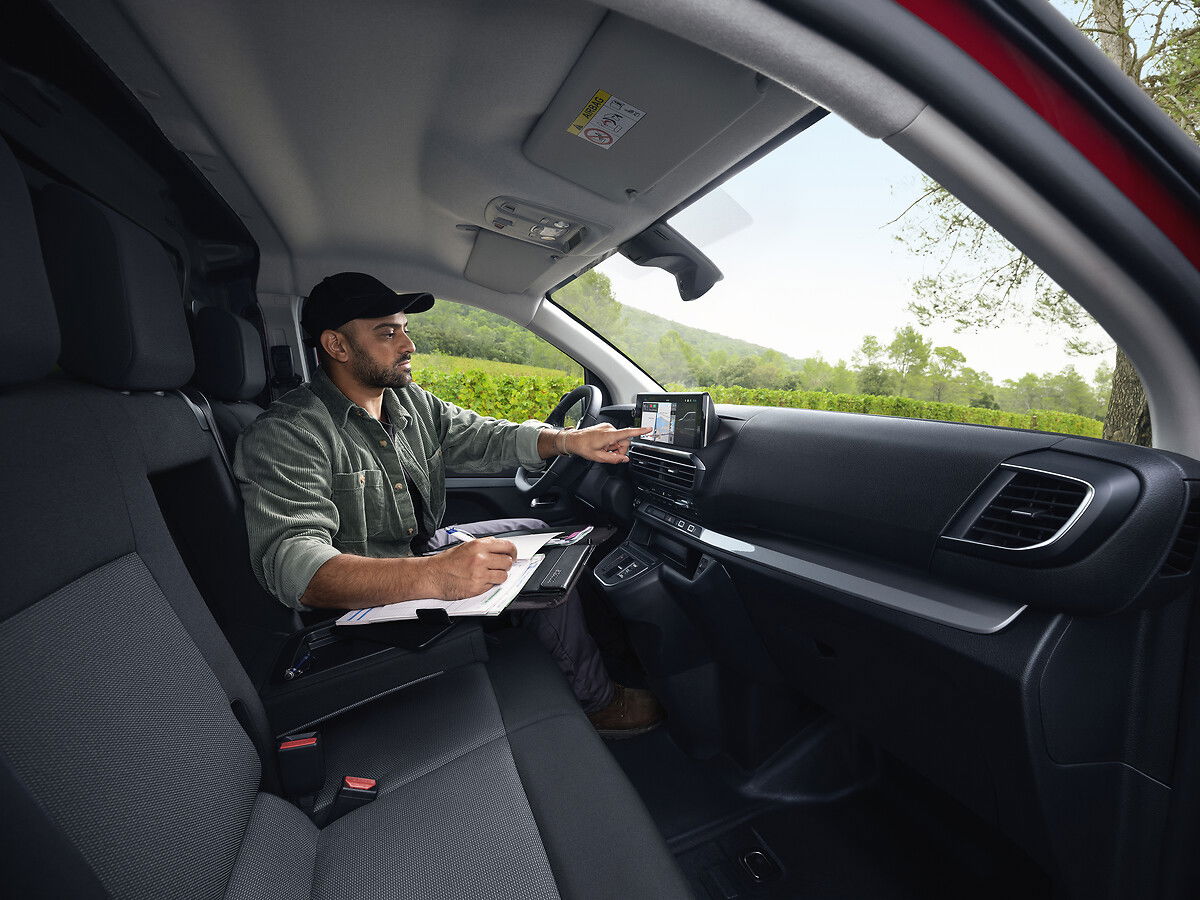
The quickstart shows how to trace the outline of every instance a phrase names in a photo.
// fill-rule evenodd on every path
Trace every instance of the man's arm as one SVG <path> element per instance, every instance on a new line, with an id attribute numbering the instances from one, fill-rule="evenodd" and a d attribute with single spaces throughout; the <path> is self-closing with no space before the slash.
<path id="1" fill-rule="evenodd" d="M 421 558 L 372 559 L 341 553 L 331 544 L 340 522 L 332 496 L 332 464 L 321 442 L 302 428 L 281 419 L 266 418 L 254 423 L 240 439 L 234 468 L 243 492 L 252 563 L 262 585 L 284 603 L 298 609 L 309 607 L 352 609 L 416 599 L 459 599 L 476 595 L 503 581 L 516 553 L 512 543 L 494 538 L 478 539 L 434 556 Z"/>
<path id="2" fill-rule="evenodd" d="M 519 465 L 536 470 L 542 467 L 543 461 L 557 455 L 575 455 L 594 461 L 608 463 L 628 462 L 627 452 L 630 438 L 649 433 L 651 428 L 617 429 L 607 422 L 584 429 L 561 430 L 534 420 L 518 423 L 486 417 L 442 400 L 413 385 L 431 406 L 439 421 L 438 432 L 446 467 L 461 472 L 488 472 Z"/>
<path id="3" fill-rule="evenodd" d="M 343 554 L 331 558 L 316 571 L 300 601 L 307 606 L 321 608 L 356 609 L 410 600 L 429 599 L 455 600 L 475 596 L 504 581 L 516 555 L 516 548 L 510 541 L 494 538 L 479 538 L 427 557 L 376 559 Z"/>
<path id="4" fill-rule="evenodd" d="M 300 599 L 314 573 L 328 560 L 340 554 L 331 541 L 339 526 L 339 514 L 332 498 L 332 465 L 327 448 L 309 431 L 281 418 L 266 416 L 256 421 L 239 437 L 233 466 L 242 492 L 251 561 L 256 577 L 267 591 L 291 608 L 303 609 Z"/>
<path id="5" fill-rule="evenodd" d="M 558 455 L 574 455 L 598 462 L 609 463 L 623 463 L 629 461 L 628 454 L 630 439 L 651 432 L 652 428 L 642 427 L 617 429 L 609 423 L 602 423 L 583 429 L 545 429 L 538 434 L 537 450 L 543 460 Z"/>

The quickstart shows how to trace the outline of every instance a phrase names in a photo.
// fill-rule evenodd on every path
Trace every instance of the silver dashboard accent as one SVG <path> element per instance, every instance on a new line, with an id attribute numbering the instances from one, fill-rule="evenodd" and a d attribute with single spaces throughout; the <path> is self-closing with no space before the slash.
<path id="1" fill-rule="evenodd" d="M 751 544 L 729 536 L 701 528 L 699 539 L 711 546 L 731 552 L 750 554 L 754 553 L 757 548 Z"/>
<path id="2" fill-rule="evenodd" d="M 751 563 L 871 602 L 934 622 L 977 634 L 995 634 L 1011 624 L 1027 607 L 1022 605 L 969 594 L 959 594 L 943 598 L 915 592 L 851 574 L 792 555 L 760 546 L 699 526 L 693 531 L 673 527 L 651 517 L 651 521 L 680 537 L 693 540 Z"/>
<path id="3" fill-rule="evenodd" d="M 1039 549 L 1049 546 L 1062 538 L 1074 525 L 1088 508 L 1096 494 L 1095 486 L 1083 478 L 1067 475 L 1057 472 L 1009 463 L 1001 463 L 999 468 L 1029 471 L 1044 475 L 1077 482 L 1086 486 L 1087 492 L 1079 506 L 1055 534 L 1043 541 L 1026 547 L 1010 547 L 962 538 L 942 535 L 942 539 L 1009 552 L 1021 552 Z"/>

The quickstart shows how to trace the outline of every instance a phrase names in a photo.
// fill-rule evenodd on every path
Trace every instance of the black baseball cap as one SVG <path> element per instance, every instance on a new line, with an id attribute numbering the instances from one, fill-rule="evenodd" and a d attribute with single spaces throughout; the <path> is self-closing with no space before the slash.
<path id="1" fill-rule="evenodd" d="M 325 278 L 311 289 L 302 306 L 301 324 L 309 339 L 316 342 L 324 330 L 338 328 L 350 320 L 361 318 L 380 318 L 400 312 L 417 313 L 430 309 L 434 304 L 434 297 L 427 292 L 397 293 L 372 276 L 357 272 L 342 272 Z"/>

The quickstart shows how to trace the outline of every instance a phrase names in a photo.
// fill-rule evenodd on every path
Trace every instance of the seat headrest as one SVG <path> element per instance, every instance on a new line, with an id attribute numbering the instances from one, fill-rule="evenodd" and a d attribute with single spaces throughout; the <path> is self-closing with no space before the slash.
<path id="1" fill-rule="evenodd" d="M 179 283 L 167 251 L 148 231 L 77 191 L 54 184 L 40 192 L 36 209 L 47 273 L 57 309 L 62 341 L 60 366 L 75 377 L 120 390 L 173 390 L 187 383 L 195 366 Z"/>
<path id="2" fill-rule="evenodd" d="M 196 369 L 194 383 L 205 393 L 218 400 L 231 401 L 251 400 L 263 391 L 266 381 L 266 372 L 259 334 L 249 322 L 222 308 L 204 307 L 196 314 L 194 331 L 196 354 Z"/>
<path id="3" fill-rule="evenodd" d="M 0 385 L 10 385 L 40 379 L 52 371 L 59 352 L 59 331 L 52 298 L 43 263 L 29 191 L 19 166 L 7 144 L 0 140 L 0 283 L 3 294 L 0 298 Z"/>

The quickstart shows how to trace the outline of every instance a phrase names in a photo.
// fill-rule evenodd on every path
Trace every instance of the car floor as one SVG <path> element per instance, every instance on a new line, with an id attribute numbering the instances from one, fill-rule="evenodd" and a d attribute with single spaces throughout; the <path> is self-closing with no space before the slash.
<path id="1" fill-rule="evenodd" d="M 611 750 L 639 791 L 700 900 L 733 900 L 737 898 L 853 898 L 859 900 L 942 897 L 998 898 L 1050 896 L 1047 880 L 1020 851 L 993 833 L 970 814 L 894 764 L 885 762 L 886 774 L 869 786 L 834 799 L 781 801 L 751 797 L 738 786 L 748 782 L 731 762 L 720 757 L 703 762 L 692 760 L 679 749 L 665 727 L 641 736 L 608 744 Z"/>

